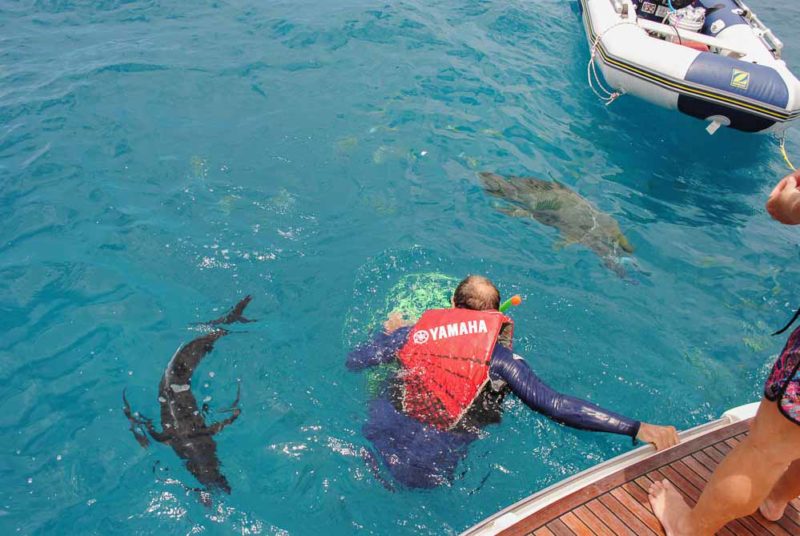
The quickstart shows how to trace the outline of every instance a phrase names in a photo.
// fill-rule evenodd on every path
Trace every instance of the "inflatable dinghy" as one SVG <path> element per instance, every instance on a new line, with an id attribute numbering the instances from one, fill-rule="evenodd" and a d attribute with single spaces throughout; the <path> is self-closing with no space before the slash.
<path id="1" fill-rule="evenodd" d="M 712 135 L 721 125 L 748 132 L 781 133 L 800 115 L 800 83 L 781 58 L 782 43 L 745 4 L 737 0 L 579 0 L 583 11 L 583 20 L 591 50 L 591 58 L 588 69 L 589 83 L 598 95 L 609 103 L 622 94 L 631 94 L 668 109 L 675 109 L 709 123 L 707 129 Z M 606 82 L 611 88 L 606 88 L 598 77 L 595 65 L 599 65 Z"/>

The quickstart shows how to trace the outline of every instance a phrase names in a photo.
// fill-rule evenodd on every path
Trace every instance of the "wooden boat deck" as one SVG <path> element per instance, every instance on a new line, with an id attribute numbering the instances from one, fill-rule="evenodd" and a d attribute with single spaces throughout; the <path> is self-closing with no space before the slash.
<path id="1" fill-rule="evenodd" d="M 520 536 L 524 535 L 545 536 L 664 535 L 663 530 L 653 514 L 647 498 L 647 489 L 653 481 L 668 479 L 683 494 L 689 504 L 695 503 L 713 470 L 729 451 L 748 434 L 749 420 L 730 424 L 687 441 L 668 451 L 653 454 L 575 490 L 536 511 L 516 520 L 513 525 L 490 531 L 505 536 Z M 769 522 L 758 513 L 730 523 L 718 534 L 726 536 L 748 535 L 800 536 L 800 500 L 796 499 L 790 505 L 783 519 L 776 523 Z"/>

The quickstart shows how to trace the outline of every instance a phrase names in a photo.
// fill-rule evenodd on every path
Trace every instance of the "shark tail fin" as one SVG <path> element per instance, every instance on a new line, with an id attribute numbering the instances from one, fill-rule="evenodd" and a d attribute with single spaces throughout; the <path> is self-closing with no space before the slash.
<path id="1" fill-rule="evenodd" d="M 245 309 L 252 299 L 252 295 L 248 295 L 241 299 L 226 315 L 206 323 L 213 326 L 213 325 L 238 323 L 248 323 L 256 321 L 243 316 L 244 311 Z"/>

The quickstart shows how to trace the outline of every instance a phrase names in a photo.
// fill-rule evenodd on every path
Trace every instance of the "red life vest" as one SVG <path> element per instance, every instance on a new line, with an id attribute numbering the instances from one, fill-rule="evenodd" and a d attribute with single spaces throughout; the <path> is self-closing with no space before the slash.
<path id="1" fill-rule="evenodd" d="M 410 332 L 408 340 L 398 353 L 398 357 L 404 368 L 402 375 L 404 385 L 403 408 L 406 414 L 426 424 L 442 429 L 452 428 L 470 407 L 489 379 L 490 360 L 501 329 L 506 322 L 513 328 L 512 320 L 497 311 L 479 311 L 453 308 L 430 310 L 425 312 Z"/>

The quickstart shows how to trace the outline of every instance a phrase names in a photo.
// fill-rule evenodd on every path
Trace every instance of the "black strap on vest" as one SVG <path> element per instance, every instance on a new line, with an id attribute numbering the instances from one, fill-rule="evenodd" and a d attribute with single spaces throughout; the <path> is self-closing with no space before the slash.
<path id="1" fill-rule="evenodd" d="M 781 329 L 773 333 L 772 336 L 778 335 L 783 333 L 789 329 L 800 316 L 800 309 L 798 309 L 795 313 L 791 320 Z"/>

